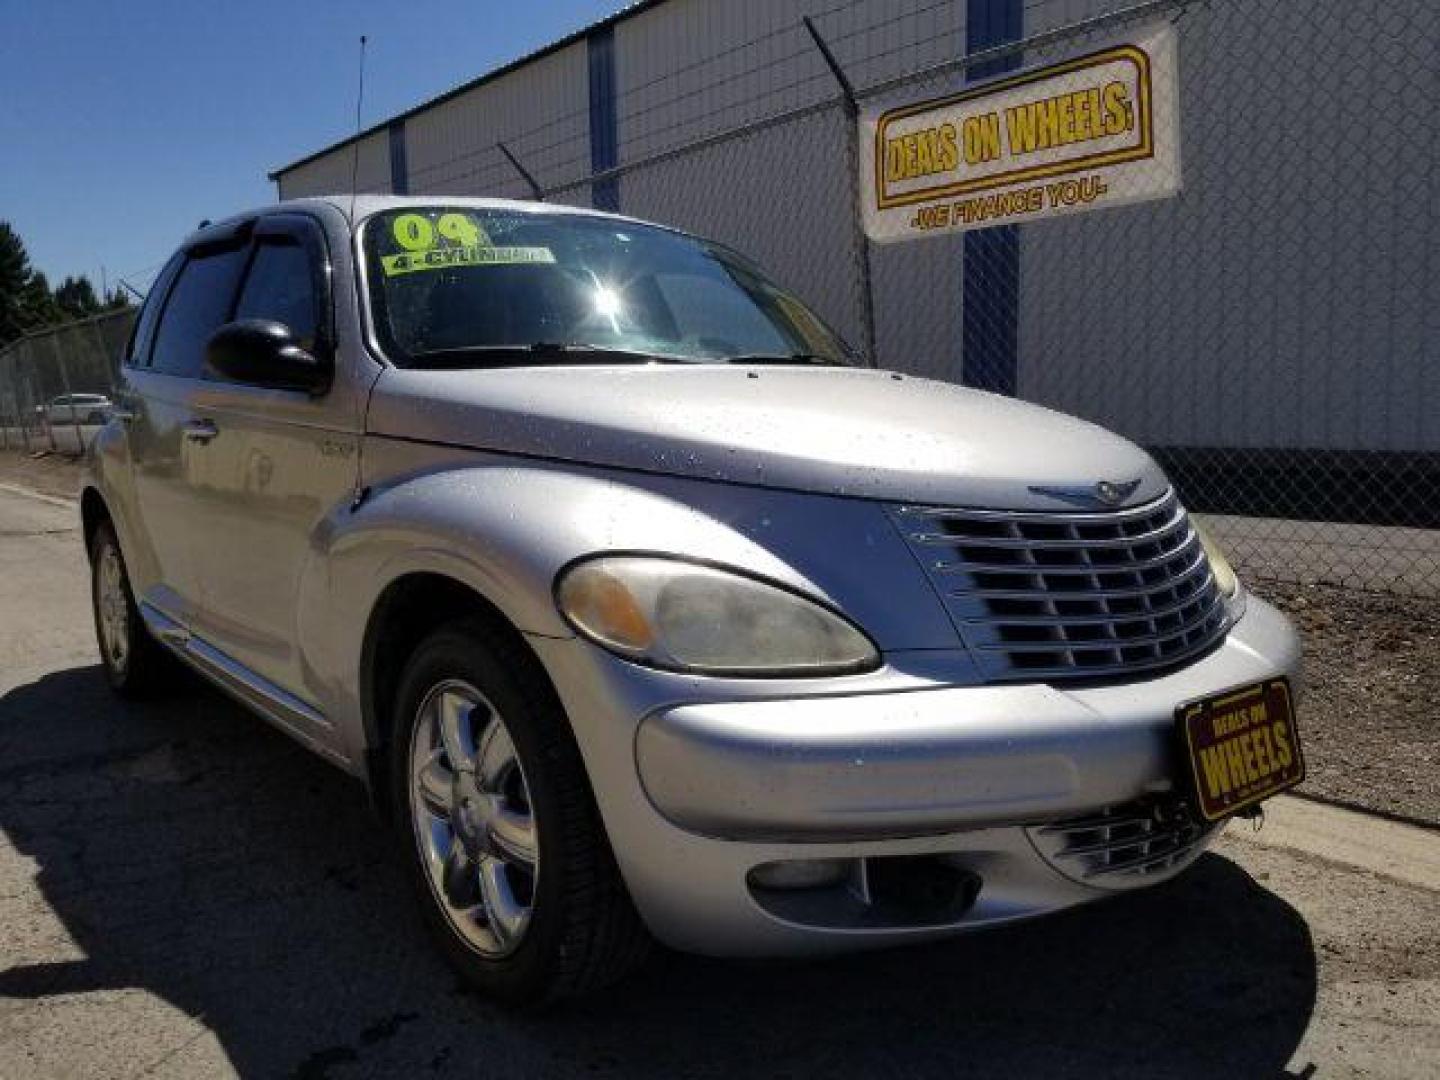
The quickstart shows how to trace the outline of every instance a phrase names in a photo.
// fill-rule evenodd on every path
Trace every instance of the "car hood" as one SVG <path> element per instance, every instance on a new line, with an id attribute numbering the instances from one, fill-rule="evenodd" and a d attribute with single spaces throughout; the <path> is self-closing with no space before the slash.
<path id="1" fill-rule="evenodd" d="M 893 501 L 1022 509 L 1074 508 L 1074 502 L 1030 490 L 1032 486 L 1093 489 L 1097 481 L 1140 482 L 1124 503 L 1135 504 L 1160 495 L 1167 481 L 1148 455 L 1129 442 L 1089 423 L 1027 403 L 950 384 L 879 371 L 820 367 L 609 365 L 450 371 L 386 369 L 372 395 L 366 430 L 375 435 L 708 480 Z"/>

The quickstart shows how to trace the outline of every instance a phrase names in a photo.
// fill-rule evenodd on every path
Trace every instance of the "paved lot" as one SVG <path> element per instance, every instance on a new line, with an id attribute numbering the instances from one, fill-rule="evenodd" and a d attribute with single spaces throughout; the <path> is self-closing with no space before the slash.
<path id="1" fill-rule="evenodd" d="M 1258 836 L 1238 828 L 1177 883 L 1039 923 L 936 947 L 808 963 L 721 963 L 663 954 L 635 979 L 600 998 L 537 1018 L 512 1017 L 463 992 L 426 946 L 393 861 L 374 829 L 358 786 L 199 686 L 160 704 L 122 707 L 109 697 L 96 670 L 74 510 L 0 489 L 0 1077 L 567 1075 L 753 1077 L 1256 1077 L 1433 1076 L 1440 1072 L 1440 838 L 1425 832 L 1285 799 Z"/>

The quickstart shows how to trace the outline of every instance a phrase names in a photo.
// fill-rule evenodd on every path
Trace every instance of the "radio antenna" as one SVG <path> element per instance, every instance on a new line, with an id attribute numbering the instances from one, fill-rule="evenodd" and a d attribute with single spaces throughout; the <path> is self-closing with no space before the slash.
<path id="1" fill-rule="evenodd" d="M 360 150 L 360 137 L 361 131 L 367 37 L 361 34 L 359 41 L 360 46 L 359 57 L 358 88 L 355 111 L 355 134 L 353 144 L 350 210 L 349 215 L 353 227 L 358 184 L 358 174 Z"/>

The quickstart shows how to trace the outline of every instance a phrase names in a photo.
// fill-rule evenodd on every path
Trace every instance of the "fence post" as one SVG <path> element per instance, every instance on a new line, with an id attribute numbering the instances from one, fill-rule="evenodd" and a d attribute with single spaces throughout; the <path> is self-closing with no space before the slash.
<path id="1" fill-rule="evenodd" d="M 27 339 L 32 346 L 31 366 L 35 384 L 38 388 L 39 394 L 39 412 L 46 436 L 49 442 L 51 453 L 58 453 L 58 446 L 50 419 L 46 389 L 39 358 L 39 347 L 35 343 L 38 339 L 40 333 L 36 331 L 36 336 Z"/>
<path id="2" fill-rule="evenodd" d="M 858 183 L 860 157 L 858 116 L 859 106 L 853 86 L 809 15 L 801 17 L 803 23 L 840 88 L 842 105 L 847 121 L 846 153 L 850 184 L 854 185 L 854 194 L 851 201 L 853 210 L 853 244 L 857 258 L 862 296 L 862 326 L 867 361 L 870 367 L 878 367 L 876 326 L 869 238 L 865 232 Z"/>
<path id="3" fill-rule="evenodd" d="M 48 335 L 52 346 L 52 351 L 59 373 L 64 393 L 69 401 L 68 406 L 77 443 L 79 455 L 83 456 L 85 448 L 66 363 L 59 342 L 59 334 L 58 330 Z M 52 428 L 52 444 L 54 441 L 53 426 Z"/>
<path id="4" fill-rule="evenodd" d="M 16 418 L 20 426 L 21 436 L 27 456 L 33 453 L 30 441 L 28 429 L 29 417 L 21 406 L 21 390 L 19 360 L 19 352 L 23 346 L 17 343 L 11 357 L 11 370 L 15 396 Z"/>
<path id="5" fill-rule="evenodd" d="M 9 401 L 12 408 L 15 400 L 15 394 L 13 386 L 7 390 L 8 385 L 3 374 L 6 366 L 5 362 L 8 358 L 8 349 L 0 351 L 0 401 Z M 8 410 L 0 415 L 0 443 L 7 452 L 10 448 L 9 441 L 10 417 Z"/>

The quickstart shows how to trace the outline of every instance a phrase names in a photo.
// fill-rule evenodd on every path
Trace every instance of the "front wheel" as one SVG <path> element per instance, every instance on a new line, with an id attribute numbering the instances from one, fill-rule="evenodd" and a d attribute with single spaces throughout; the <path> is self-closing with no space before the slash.
<path id="1" fill-rule="evenodd" d="M 489 632 L 482 620 L 467 620 L 437 632 L 420 645 L 408 664 L 399 690 L 392 760 L 393 801 L 405 851 L 430 924 L 448 958 L 468 981 L 490 996 L 512 1005 L 531 1005 L 593 989 L 623 976 L 644 957 L 648 939 L 619 876 L 563 709 L 532 658 L 519 645 Z"/>

